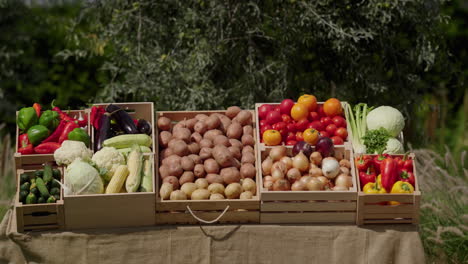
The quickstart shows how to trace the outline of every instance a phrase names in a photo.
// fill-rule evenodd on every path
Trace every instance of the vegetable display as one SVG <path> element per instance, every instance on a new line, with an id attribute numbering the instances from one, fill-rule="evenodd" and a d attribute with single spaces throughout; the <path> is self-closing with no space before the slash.
<path id="1" fill-rule="evenodd" d="M 19 198 L 19 202 L 26 204 L 49 203 L 55 203 L 56 201 L 61 199 L 60 192 L 61 184 L 60 186 L 61 174 L 60 170 L 56 169 L 52 169 L 51 164 L 45 164 L 43 170 L 37 170 L 33 172 L 27 172 L 20 175 Z"/>
<path id="2" fill-rule="evenodd" d="M 252 123 L 252 115 L 250 111 L 242 110 L 238 107 L 234 106 L 228 108 L 225 114 L 216 113 L 208 114 L 198 114 L 194 118 L 182 120 L 174 124 L 169 118 L 162 116 L 158 118 L 158 132 L 160 151 L 160 165 L 158 169 L 162 184 L 159 191 L 160 197 L 164 200 L 202 200 L 251 199 L 256 195 L 256 182 L 255 153 L 254 148 L 255 144 Z"/>

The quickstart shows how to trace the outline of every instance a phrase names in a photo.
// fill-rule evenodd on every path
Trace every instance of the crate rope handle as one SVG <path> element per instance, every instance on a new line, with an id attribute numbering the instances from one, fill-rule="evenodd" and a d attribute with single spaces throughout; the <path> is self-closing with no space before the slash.
<path id="1" fill-rule="evenodd" d="M 192 216 L 193 217 L 200 222 L 207 224 L 211 224 L 216 222 L 220 220 L 228 210 L 230 206 L 228 204 L 227 206 L 224 210 L 218 217 L 213 220 L 209 221 L 202 219 L 196 216 L 190 208 L 188 204 L 187 206 L 186 206 L 188 210 Z"/>

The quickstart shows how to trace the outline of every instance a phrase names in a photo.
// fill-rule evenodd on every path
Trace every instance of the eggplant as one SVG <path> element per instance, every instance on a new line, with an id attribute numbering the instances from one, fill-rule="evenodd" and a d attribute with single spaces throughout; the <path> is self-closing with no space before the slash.
<path id="1" fill-rule="evenodd" d="M 111 114 L 111 116 L 116 122 L 120 127 L 122 131 L 126 134 L 138 134 L 139 132 L 131 116 L 124 110 L 116 105 L 111 104 L 106 107 L 106 111 Z"/>
<path id="2" fill-rule="evenodd" d="M 137 124 L 137 128 L 140 133 L 150 135 L 152 134 L 152 128 L 151 124 L 147 121 L 143 119 L 139 119 Z"/>
<path id="3" fill-rule="evenodd" d="M 94 144 L 95 151 L 97 151 L 101 149 L 104 141 L 109 138 L 111 137 L 111 129 L 110 114 L 106 113 L 100 118 L 99 123 L 99 129 L 95 134 L 95 146 Z"/>

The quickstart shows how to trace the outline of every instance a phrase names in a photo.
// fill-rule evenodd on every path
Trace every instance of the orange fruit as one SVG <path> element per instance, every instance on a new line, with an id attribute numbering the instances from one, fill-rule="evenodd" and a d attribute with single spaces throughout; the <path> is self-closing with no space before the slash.
<path id="1" fill-rule="evenodd" d="M 333 117 L 341 114 L 342 112 L 342 108 L 341 103 L 338 99 L 334 98 L 330 98 L 325 102 L 323 106 L 323 110 L 326 115 L 330 117 Z"/>
<path id="2" fill-rule="evenodd" d="M 279 131 L 270 129 L 265 131 L 262 136 L 264 143 L 269 146 L 279 145 L 282 141 L 282 137 L 280 132 Z"/>
<path id="3" fill-rule="evenodd" d="M 309 111 L 315 111 L 315 110 L 317 106 L 317 100 L 315 96 L 313 95 L 305 94 L 301 96 L 300 96 L 297 102 L 303 104 L 307 106 Z"/>
<path id="4" fill-rule="evenodd" d="M 304 104 L 300 103 L 296 103 L 291 109 L 291 116 L 294 120 L 298 121 L 302 119 L 306 119 L 309 113 L 308 107 Z"/>
<path id="5" fill-rule="evenodd" d="M 312 145 L 315 145 L 317 142 L 319 138 L 319 132 L 316 130 L 312 128 L 307 128 L 303 133 L 303 135 L 304 141 Z"/>

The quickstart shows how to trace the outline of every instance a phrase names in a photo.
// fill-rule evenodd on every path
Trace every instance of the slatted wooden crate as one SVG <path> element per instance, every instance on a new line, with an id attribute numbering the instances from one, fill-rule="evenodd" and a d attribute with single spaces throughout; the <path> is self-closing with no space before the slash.
<path id="1" fill-rule="evenodd" d="M 229 199 L 223 200 L 182 200 L 178 201 L 162 200 L 159 195 L 159 191 L 162 181 L 157 170 L 156 188 L 157 192 L 156 203 L 156 224 L 186 224 L 211 223 L 259 223 L 259 186 L 260 181 L 258 173 L 259 163 L 256 164 L 257 174 L 255 178 L 257 189 L 255 196 L 250 200 Z M 164 116 L 169 118 L 174 122 L 178 122 L 187 119 L 193 118 L 198 114 L 204 114 L 208 115 L 214 113 L 224 114 L 226 111 L 167 111 L 165 112 L 157 112 L 157 118 Z M 255 130 L 254 128 L 254 138 L 257 143 Z M 251 111 L 253 118 L 255 113 Z M 255 145 L 255 154 L 257 153 Z M 156 160 L 159 165 L 159 159 Z"/>
<path id="2" fill-rule="evenodd" d="M 351 167 L 350 171 L 353 183 L 353 187 L 348 191 L 270 191 L 265 188 L 261 187 L 261 208 L 260 221 L 262 224 L 283 223 L 334 223 L 355 224 L 357 213 L 357 183 L 356 176 L 354 172 L 353 153 L 350 145 L 346 144 L 340 147 L 335 146 L 335 153 L 351 161 Z M 264 160 L 272 148 L 261 146 L 260 153 L 261 161 L 259 163 Z M 291 155 L 292 150 L 288 148 L 288 155 Z"/>
<path id="3" fill-rule="evenodd" d="M 413 171 L 415 178 L 415 189 L 414 193 L 408 194 L 365 194 L 360 187 L 360 182 L 358 176 L 358 214 L 357 223 L 358 225 L 371 224 L 398 224 L 402 223 L 419 224 L 419 218 L 421 194 L 418 184 L 417 170 L 415 162 L 413 162 Z M 398 205 L 379 204 L 388 201 L 395 201 L 401 203 Z M 413 153 L 408 156 L 414 160 L 415 156 Z M 399 156 L 403 157 L 403 155 L 391 155 L 394 156 Z M 358 175 L 357 167 L 356 169 L 356 174 Z"/>
<path id="4" fill-rule="evenodd" d="M 30 154 L 24 155 L 18 152 L 18 138 L 20 133 L 18 125 L 16 128 L 16 145 L 15 152 L 14 156 L 16 169 L 29 169 L 34 168 L 46 162 L 54 162 L 54 154 Z M 83 118 L 85 115 L 88 119 L 87 133 L 91 135 L 90 131 L 89 114 L 89 110 L 87 109 L 85 110 L 75 110 L 65 111 L 69 116 L 76 119 L 80 117 L 80 114 Z"/>
<path id="5" fill-rule="evenodd" d="M 17 232 L 41 231 L 54 230 L 64 230 L 64 210 L 63 191 L 60 192 L 60 199 L 56 203 L 24 204 L 19 201 L 20 183 L 20 175 L 24 173 L 32 173 L 37 169 L 43 169 L 43 166 L 36 166 L 29 170 L 18 169 L 16 172 L 17 174 L 17 191 L 16 193 L 14 207 Z M 59 167 L 57 168 L 61 171 L 61 175 L 63 175 L 63 169 Z"/>

